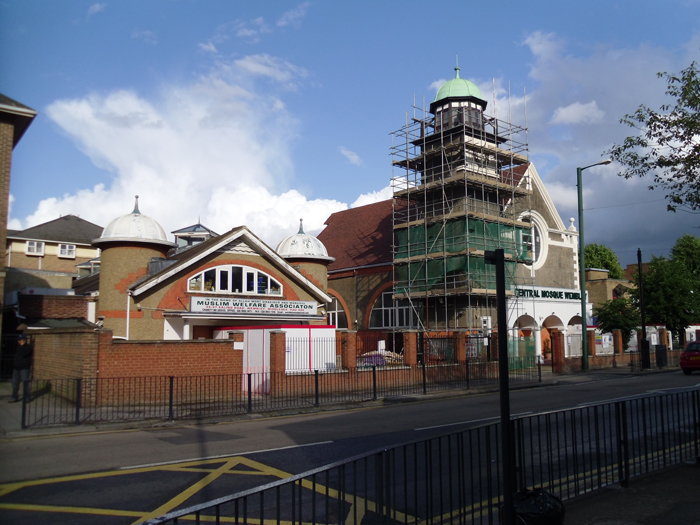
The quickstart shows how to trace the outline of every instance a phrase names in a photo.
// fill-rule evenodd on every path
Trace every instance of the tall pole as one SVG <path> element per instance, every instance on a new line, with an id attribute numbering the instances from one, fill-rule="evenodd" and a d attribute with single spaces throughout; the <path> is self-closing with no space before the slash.
<path id="1" fill-rule="evenodd" d="M 637 253 L 639 282 L 639 299 L 641 316 L 642 332 L 642 337 L 638 347 L 639 354 L 641 357 L 641 363 L 642 369 L 647 369 L 651 368 L 650 353 L 650 346 L 647 337 L 646 324 L 645 309 L 643 291 L 643 283 L 642 258 L 641 249 L 638 249 Z"/>
<path id="2" fill-rule="evenodd" d="M 497 309 L 499 372 L 500 408 L 501 436 L 502 474 L 503 506 L 503 525 L 515 525 L 514 517 L 513 499 L 515 480 L 515 460 L 513 454 L 513 448 L 510 419 L 509 386 L 508 333 L 505 264 L 505 257 L 504 250 L 499 248 L 485 253 L 485 263 L 495 265 Z"/>
<path id="3" fill-rule="evenodd" d="M 581 302 L 582 334 L 582 370 L 589 370 L 587 330 L 586 299 L 585 266 L 584 241 L 583 203 L 582 180 L 582 173 L 585 168 L 577 168 L 578 211 L 579 219 L 579 266 L 580 280 Z"/>
<path id="4" fill-rule="evenodd" d="M 589 360 L 587 330 L 587 300 L 586 295 L 584 239 L 583 202 L 582 179 L 582 172 L 591 167 L 610 164 L 611 160 L 606 158 L 606 160 L 587 166 L 577 168 L 578 213 L 579 217 L 579 263 L 581 302 L 582 332 L 582 370 L 589 370 Z"/>

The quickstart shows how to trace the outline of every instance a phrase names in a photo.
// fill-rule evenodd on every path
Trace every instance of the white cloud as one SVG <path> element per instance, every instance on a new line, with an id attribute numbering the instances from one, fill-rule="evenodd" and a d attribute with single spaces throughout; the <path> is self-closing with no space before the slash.
<path id="1" fill-rule="evenodd" d="M 342 146 L 339 149 L 342 155 L 343 155 L 348 159 L 351 164 L 359 166 L 363 166 L 362 160 L 358 154 Z"/>
<path id="2" fill-rule="evenodd" d="M 393 190 L 391 186 L 388 186 L 383 189 L 365 194 L 360 195 L 349 207 L 354 208 L 390 199 L 393 197 Z"/>
<path id="3" fill-rule="evenodd" d="M 250 55 L 235 61 L 235 66 L 254 77 L 258 76 L 265 77 L 286 85 L 290 88 L 296 88 L 295 78 L 304 78 L 309 74 L 305 69 L 296 66 L 278 58 L 265 54 L 258 54 L 256 55 Z"/>
<path id="4" fill-rule="evenodd" d="M 156 34 L 152 31 L 148 30 L 144 30 L 134 29 L 131 34 L 132 38 L 141 40 L 149 44 L 153 45 L 157 44 L 157 39 Z"/>
<path id="5" fill-rule="evenodd" d="M 565 107 L 560 107 L 555 109 L 551 122 L 553 124 L 595 124 L 601 122 L 606 114 L 598 108 L 596 101 L 592 101 L 586 104 L 576 102 Z"/>
<path id="6" fill-rule="evenodd" d="M 213 42 L 209 41 L 211 42 L 203 43 L 199 43 L 198 46 L 200 49 L 206 52 L 216 53 L 217 49 Z"/>
<path id="7" fill-rule="evenodd" d="M 297 26 L 303 18 L 311 4 L 310 2 L 304 2 L 295 8 L 284 13 L 278 20 L 276 24 L 279 27 L 284 27 L 289 25 L 293 25 Z"/>
<path id="8" fill-rule="evenodd" d="M 440 88 L 447 80 L 445 79 L 440 79 L 433 82 L 429 85 L 429 89 L 433 91 L 437 92 Z"/>
<path id="9" fill-rule="evenodd" d="M 106 9 L 107 5 L 106 3 L 95 3 L 90 6 L 86 14 L 86 18 L 88 19 L 100 12 L 104 11 Z"/>
<path id="10" fill-rule="evenodd" d="M 113 218 L 131 211 L 134 197 L 138 193 L 140 210 L 155 219 L 169 232 L 196 222 L 199 216 L 204 224 L 221 233 L 242 224 L 273 246 L 285 236 L 296 231 L 301 216 L 309 233 L 319 232 L 329 214 L 348 208 L 348 204 L 329 199 L 310 199 L 288 186 L 295 176 L 290 151 L 298 134 L 298 123 L 275 95 L 261 95 L 259 90 L 243 88 L 240 84 L 253 85 L 257 75 L 235 63 L 220 67 L 189 85 L 164 87 L 158 96 L 148 100 L 133 91 L 123 90 L 68 100 L 57 100 L 47 108 L 46 114 L 67 133 L 96 166 L 110 173 L 113 180 L 106 182 L 86 183 L 86 188 L 74 193 L 42 200 L 34 212 L 22 222 L 28 227 L 71 213 L 104 226 Z M 288 65 L 286 81 L 292 82 L 301 69 Z"/>
<path id="11" fill-rule="evenodd" d="M 687 45 L 684 53 L 642 44 L 636 48 L 614 49 L 600 45 L 583 55 L 567 50 L 567 43 L 554 34 L 532 33 L 524 42 L 533 55 L 529 75 L 531 80 L 525 106 L 524 99 L 511 99 L 509 108 L 502 105 L 507 102 L 504 87 L 497 81 L 497 99 L 498 117 L 502 119 L 511 111 L 513 123 L 520 125 L 527 123 L 530 160 L 534 161 L 566 225 L 570 217 L 577 217 L 576 168 L 602 160 L 604 153 L 615 143 L 620 144 L 633 130 L 619 123 L 620 118 L 635 111 L 640 104 L 656 109 L 666 102 L 664 81 L 655 77 L 658 71 L 678 72 L 700 56 L 697 45 Z M 623 264 L 634 255 L 639 246 L 648 255 L 665 253 L 684 232 L 696 234 L 695 223 L 682 214 L 668 213 L 660 191 L 650 192 L 647 188 L 653 181 L 649 179 L 623 179 L 617 176 L 620 167 L 613 164 L 585 170 L 583 181 L 586 241 L 607 244 L 621 255 Z"/>

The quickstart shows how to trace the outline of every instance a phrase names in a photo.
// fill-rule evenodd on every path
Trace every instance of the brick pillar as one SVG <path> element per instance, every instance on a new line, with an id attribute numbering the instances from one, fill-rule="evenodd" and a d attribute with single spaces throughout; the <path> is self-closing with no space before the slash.
<path id="1" fill-rule="evenodd" d="M 564 372 L 565 358 L 565 337 L 563 333 L 558 331 L 551 334 L 552 346 L 552 356 L 554 367 L 554 371 L 560 373 Z"/>
<path id="2" fill-rule="evenodd" d="M 455 356 L 458 362 L 466 362 L 466 352 L 467 338 L 468 334 L 462 331 L 457 333 L 455 338 Z"/>
<path id="3" fill-rule="evenodd" d="M 339 336 L 341 340 L 341 359 L 342 367 L 349 370 L 357 368 L 357 352 L 356 348 L 357 342 L 357 331 L 351 331 L 349 332 L 337 332 L 337 336 Z"/>
<path id="4" fill-rule="evenodd" d="M 660 329 L 658 330 L 659 338 L 659 344 L 664 345 L 666 345 L 667 349 L 669 348 L 668 332 L 667 329 Z"/>
<path id="5" fill-rule="evenodd" d="M 613 330 L 612 335 L 613 333 L 613 342 L 614 354 L 622 355 L 624 352 L 622 336 L 621 330 Z"/>
<path id="6" fill-rule="evenodd" d="M 404 364 L 411 366 L 417 364 L 417 356 L 418 336 L 418 332 L 411 331 L 413 332 L 403 332 L 404 352 Z"/>
<path id="7" fill-rule="evenodd" d="M 587 339 L 589 354 L 590 357 L 596 357 L 596 335 L 595 330 L 587 330 Z"/>
<path id="8" fill-rule="evenodd" d="M 9 201 L 10 181 L 11 163 L 13 147 L 14 125 L 3 118 L 0 121 L 0 242 L 4 253 L 6 245 L 7 222 Z M 4 258 L 0 266 L 0 309 L 3 305 L 5 273 L 5 268 L 7 263 Z"/>
<path id="9" fill-rule="evenodd" d="M 286 342 L 286 333 L 282 331 L 270 331 L 270 373 L 285 372 Z"/>

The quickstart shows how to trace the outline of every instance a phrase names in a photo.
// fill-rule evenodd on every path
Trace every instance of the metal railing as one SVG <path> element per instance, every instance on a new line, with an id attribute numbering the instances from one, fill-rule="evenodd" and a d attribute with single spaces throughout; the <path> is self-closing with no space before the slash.
<path id="1" fill-rule="evenodd" d="M 440 523 L 499 523 L 499 510 L 502 504 L 501 486 L 500 423 L 493 423 L 434 438 L 373 451 L 252 489 L 180 510 L 146 522 L 150 524 L 173 524 L 182 522 L 245 523 L 403 523 L 407 524 Z M 516 461 L 513 476 L 517 487 L 541 487 L 565 500 L 617 483 L 625 485 L 631 478 L 699 457 L 700 398 L 698 388 L 669 394 L 646 395 L 611 402 L 515 418 L 510 422 Z"/>
<path id="2" fill-rule="evenodd" d="M 462 390 L 498 382 L 498 362 L 470 360 L 454 364 L 372 367 L 321 372 L 317 370 L 309 372 L 252 373 L 228 375 L 179 377 L 158 377 L 32 380 L 24 383 L 21 420 L 22 428 L 56 425 L 160 419 L 177 420 L 227 416 L 246 413 L 315 407 L 348 402 L 359 402 L 400 395 L 423 394 L 446 390 Z M 509 378 L 511 383 L 541 380 L 541 371 L 533 358 L 510 358 L 509 363 Z"/>

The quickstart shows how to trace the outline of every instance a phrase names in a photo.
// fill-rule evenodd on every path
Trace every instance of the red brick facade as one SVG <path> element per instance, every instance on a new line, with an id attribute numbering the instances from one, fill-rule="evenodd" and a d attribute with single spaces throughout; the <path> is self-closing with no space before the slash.
<path id="1" fill-rule="evenodd" d="M 19 294 L 19 307 L 20 311 L 24 317 L 32 319 L 86 319 L 88 311 L 88 304 L 93 298 L 82 296 L 36 295 L 31 295 Z"/>

